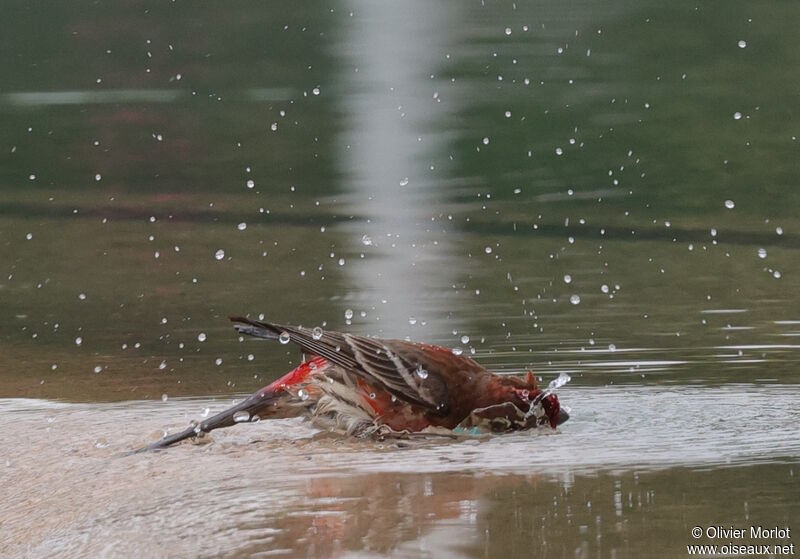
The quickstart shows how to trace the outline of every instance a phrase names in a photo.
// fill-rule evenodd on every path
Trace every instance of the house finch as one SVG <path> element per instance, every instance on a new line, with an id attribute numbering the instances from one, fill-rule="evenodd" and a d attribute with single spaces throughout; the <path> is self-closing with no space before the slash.
<path id="1" fill-rule="evenodd" d="M 554 428 L 568 419 L 555 394 L 538 388 L 535 376 L 530 372 L 524 377 L 492 374 L 472 359 L 441 346 L 400 340 L 385 340 L 315 328 L 311 329 L 251 320 L 244 317 L 230 317 L 240 334 L 297 344 L 311 359 L 231 408 L 178 433 L 166 437 L 141 450 L 158 449 L 212 430 L 242 422 L 302 416 L 311 418 L 315 425 L 355 436 L 401 436 L 413 433 L 441 433 L 477 430 L 495 432 L 522 430 L 542 426 Z"/>

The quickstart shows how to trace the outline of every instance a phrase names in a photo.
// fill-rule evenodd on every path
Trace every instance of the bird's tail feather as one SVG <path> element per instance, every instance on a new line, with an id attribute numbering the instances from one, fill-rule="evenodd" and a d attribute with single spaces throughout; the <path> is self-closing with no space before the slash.
<path id="1" fill-rule="evenodd" d="M 228 318 L 234 323 L 235 330 L 239 333 L 265 339 L 279 339 L 281 331 L 277 326 L 267 323 L 254 321 L 245 317 L 237 316 L 232 316 Z"/>
<path id="2" fill-rule="evenodd" d="M 252 395 L 241 402 L 203 421 L 194 423 L 183 431 L 166 436 L 159 440 L 135 451 L 133 453 L 162 449 L 187 439 L 197 437 L 216 429 L 231 426 L 239 422 L 249 421 L 251 417 L 256 415 L 255 410 L 265 407 L 273 400 L 278 400 L 283 393 L 274 391 L 270 393 L 263 389 L 257 393 Z"/>
<path id="3" fill-rule="evenodd" d="M 318 391 L 313 385 L 312 379 L 328 370 L 331 365 L 319 357 L 304 363 L 270 384 L 251 395 L 241 402 L 201 422 L 193 424 L 185 430 L 165 437 L 132 453 L 161 449 L 187 439 L 197 437 L 216 429 L 250 421 L 293 417 L 303 414 L 306 409 L 316 404 L 319 396 Z"/>

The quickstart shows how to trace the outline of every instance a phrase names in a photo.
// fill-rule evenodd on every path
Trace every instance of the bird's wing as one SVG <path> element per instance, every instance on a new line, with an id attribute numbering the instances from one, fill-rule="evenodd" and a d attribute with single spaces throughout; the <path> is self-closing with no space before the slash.
<path id="1" fill-rule="evenodd" d="M 241 317 L 230 317 L 239 333 L 272 339 L 286 339 L 300 346 L 305 352 L 322 357 L 373 384 L 408 402 L 444 415 L 449 408 L 447 383 L 443 376 L 447 367 L 471 369 L 479 366 L 470 359 L 456 356 L 449 351 L 441 348 L 396 340 L 383 340 L 343 333 L 256 321 Z M 447 354 L 446 363 L 443 358 Z"/>

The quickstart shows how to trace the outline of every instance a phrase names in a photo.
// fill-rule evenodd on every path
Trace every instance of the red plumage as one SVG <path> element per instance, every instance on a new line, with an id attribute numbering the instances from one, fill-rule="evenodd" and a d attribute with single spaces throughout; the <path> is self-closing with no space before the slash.
<path id="1" fill-rule="evenodd" d="M 250 420 L 306 416 L 318 425 L 358 436 L 379 436 L 478 428 L 494 432 L 521 430 L 546 425 L 554 428 L 569 418 L 561 408 L 556 394 L 540 391 L 532 372 L 523 377 L 492 374 L 471 358 L 453 353 L 450 349 L 434 345 L 398 340 L 383 340 L 330 331 L 255 321 L 242 317 L 232 317 L 236 330 L 243 334 L 297 344 L 311 359 L 233 407 L 180 433 L 166 437 L 145 449 L 156 449 L 219 428 Z"/>

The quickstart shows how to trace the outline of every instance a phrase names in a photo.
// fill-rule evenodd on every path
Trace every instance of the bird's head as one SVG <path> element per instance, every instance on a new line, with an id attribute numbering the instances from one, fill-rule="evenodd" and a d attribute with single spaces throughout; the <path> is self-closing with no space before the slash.
<path id="1" fill-rule="evenodd" d="M 544 416 L 540 420 L 539 425 L 545 422 L 549 423 L 552 428 L 555 428 L 569 419 L 569 415 L 565 410 L 561 408 L 557 395 L 551 393 L 540 400 L 541 406 L 544 412 Z"/>
<path id="2" fill-rule="evenodd" d="M 560 405 L 558 397 L 555 393 L 544 394 L 539 388 L 533 372 L 528 372 L 524 379 L 510 377 L 515 379 L 513 390 L 515 405 L 526 412 L 526 418 L 529 426 L 549 424 L 553 429 L 569 419 L 569 415 Z"/>

